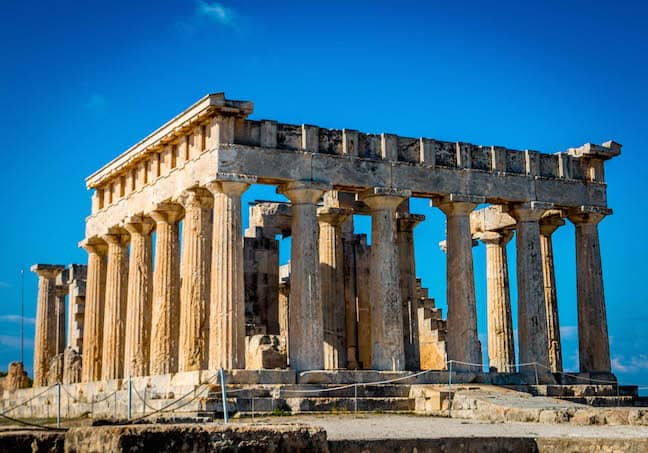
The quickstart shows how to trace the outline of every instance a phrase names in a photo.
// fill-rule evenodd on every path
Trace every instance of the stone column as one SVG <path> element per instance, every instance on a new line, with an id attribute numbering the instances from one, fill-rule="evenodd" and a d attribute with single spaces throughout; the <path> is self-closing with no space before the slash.
<path id="1" fill-rule="evenodd" d="M 502 230 L 500 231 L 490 231 L 479 234 L 479 238 L 486 246 L 487 276 L 487 306 L 488 340 L 489 370 L 496 372 L 512 373 L 516 371 L 509 280 L 507 253 L 506 247 L 513 234 L 513 230 Z"/>
<path id="2" fill-rule="evenodd" d="M 580 372 L 586 372 L 611 373 L 611 367 L 608 333 L 599 239 L 598 224 L 612 210 L 590 209 L 583 207 L 577 212 L 569 213 L 569 218 L 576 226 L 576 251 L 579 351 Z"/>
<path id="3" fill-rule="evenodd" d="M 57 319 L 55 290 L 56 288 L 56 277 L 64 270 L 64 266 L 60 265 L 52 265 L 36 264 L 31 267 L 31 271 L 36 273 L 39 278 L 37 309 L 35 329 L 34 358 L 34 387 L 47 385 L 47 377 L 51 359 L 56 355 L 57 345 L 57 334 L 56 330 L 58 323 Z"/>
<path id="4" fill-rule="evenodd" d="M 126 325 L 125 344 L 125 365 L 124 376 L 149 376 L 149 364 L 152 299 L 152 240 L 151 235 L 154 225 L 151 220 L 142 216 L 136 216 L 127 220 L 124 226 L 130 235 L 130 245 Z"/>
<path id="5" fill-rule="evenodd" d="M 103 346 L 101 376 L 102 380 L 118 379 L 124 377 L 125 335 L 125 328 L 128 290 L 128 235 L 120 232 L 103 236 L 104 240 L 108 243 L 108 263 L 106 277 L 105 306 L 103 330 Z"/>
<path id="6" fill-rule="evenodd" d="M 400 266 L 400 277 L 401 299 L 403 307 L 403 327 L 406 370 L 420 370 L 420 356 L 418 322 L 418 309 L 414 239 L 413 230 L 426 216 L 398 212 L 397 217 L 398 243 Z"/>
<path id="7" fill-rule="evenodd" d="M 341 225 L 350 213 L 345 209 L 326 206 L 318 209 L 319 231 L 320 235 L 319 242 L 321 293 L 323 311 L 324 349 L 324 369 L 338 369 L 347 367 L 346 334 L 346 313 L 343 260 L 344 261 Z"/>
<path id="8" fill-rule="evenodd" d="M 184 193 L 180 200 L 186 210 L 183 225 L 181 264 L 180 320 L 179 343 L 179 371 L 201 370 L 207 368 L 209 328 L 208 324 L 209 316 L 209 295 L 210 285 L 209 281 L 211 256 L 211 214 L 210 210 L 213 200 L 207 193 L 200 190 L 192 190 Z"/>
<path id="9" fill-rule="evenodd" d="M 241 177 L 232 177 L 225 180 L 209 183 L 206 187 L 213 193 L 214 200 L 211 266 L 211 294 L 209 340 L 209 369 L 224 368 L 228 370 L 245 368 L 245 319 L 244 264 L 242 229 L 241 197 L 253 180 Z"/>
<path id="10" fill-rule="evenodd" d="M 320 288 L 320 266 L 318 240 L 319 236 L 316 209 L 316 204 L 329 187 L 318 183 L 295 181 L 285 185 L 279 189 L 292 203 L 292 221 L 291 260 L 289 309 L 289 355 L 290 367 L 298 372 L 309 370 L 319 370 L 324 368 L 323 342 L 323 315 Z"/>
<path id="11" fill-rule="evenodd" d="M 91 241 L 86 240 L 80 244 L 88 253 L 88 259 L 84 321 L 82 371 L 81 382 L 88 382 L 100 380 L 101 376 L 103 349 L 103 330 L 105 306 L 105 297 L 107 266 L 107 248 L 104 240 L 95 239 Z"/>
<path id="12" fill-rule="evenodd" d="M 510 212 L 517 222 L 516 238 L 518 302 L 518 331 L 519 357 L 520 363 L 538 363 L 542 374 L 547 374 L 550 369 L 547 336 L 547 322 L 541 249 L 539 220 L 544 212 L 553 207 L 550 203 L 542 203 L 534 201 L 515 206 Z M 535 369 L 531 366 L 523 366 L 519 372 L 533 374 Z"/>
<path id="13" fill-rule="evenodd" d="M 358 335 L 357 286 L 356 242 L 353 232 L 353 218 L 351 215 L 342 223 L 341 228 L 343 251 L 343 276 L 345 308 L 345 324 L 347 356 L 347 368 L 352 369 L 358 369 L 360 366 L 359 362 Z"/>
<path id="14" fill-rule="evenodd" d="M 362 201 L 371 209 L 372 221 L 371 265 L 370 291 L 372 351 L 372 368 L 379 370 L 401 371 L 406 369 L 403 332 L 403 315 L 400 288 L 399 251 L 397 242 L 396 219 L 395 215 L 398 205 L 412 194 L 406 191 L 386 188 L 375 188 L 361 195 Z"/>
<path id="15" fill-rule="evenodd" d="M 547 330 L 549 353 L 549 359 L 552 372 L 562 372 L 562 357 L 557 298 L 554 265 L 552 239 L 552 235 L 559 226 L 564 225 L 565 221 L 556 217 L 553 217 L 547 220 L 543 219 L 540 224 L 540 241 L 542 257 L 545 299 L 547 316 Z"/>
<path id="16" fill-rule="evenodd" d="M 63 354 L 66 346 L 66 299 L 69 289 L 67 283 L 68 270 L 64 270 L 57 276 L 55 289 L 56 307 L 55 309 L 56 313 L 56 354 Z"/>
<path id="17" fill-rule="evenodd" d="M 484 198 L 454 194 L 434 201 L 434 205 L 440 209 L 446 214 L 447 222 L 446 256 L 447 262 L 447 336 L 446 341 L 448 359 L 469 363 L 481 364 L 481 349 L 478 337 L 472 249 L 472 239 L 470 229 L 470 212 L 480 203 L 484 202 Z M 453 369 L 471 371 L 481 371 L 481 366 L 458 364 L 453 364 Z"/>
<path id="18" fill-rule="evenodd" d="M 150 214 L 156 224 L 156 243 L 153 286 L 151 326 L 150 375 L 157 375 L 178 372 L 178 345 L 180 313 L 180 251 L 178 222 L 182 216 L 182 208 L 178 205 L 167 203 L 160 205 Z"/>

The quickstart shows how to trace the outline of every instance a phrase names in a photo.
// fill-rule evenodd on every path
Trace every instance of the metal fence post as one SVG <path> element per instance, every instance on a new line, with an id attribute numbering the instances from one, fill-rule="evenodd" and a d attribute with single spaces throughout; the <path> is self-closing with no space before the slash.
<path id="1" fill-rule="evenodd" d="M 536 386 L 537 386 L 539 382 L 538 379 L 537 366 L 536 362 L 533 363 L 534 369 L 535 378 Z"/>
<path id="2" fill-rule="evenodd" d="M 227 424 L 229 419 L 228 413 L 227 402 L 226 390 L 225 383 L 225 375 L 224 370 L 221 366 L 220 371 L 221 384 L 222 394 L 222 399 L 224 418 L 224 423 Z"/>
<path id="3" fill-rule="evenodd" d="M 57 383 L 57 428 L 61 428 L 61 384 L 59 380 Z"/>
<path id="4" fill-rule="evenodd" d="M 451 418 L 452 395 L 452 360 L 450 360 L 449 363 L 449 369 L 448 390 L 448 417 Z"/>

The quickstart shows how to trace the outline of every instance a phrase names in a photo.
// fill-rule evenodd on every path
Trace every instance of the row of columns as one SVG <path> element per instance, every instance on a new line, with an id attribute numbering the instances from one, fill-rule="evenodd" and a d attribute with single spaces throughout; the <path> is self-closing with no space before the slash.
<path id="1" fill-rule="evenodd" d="M 537 363 L 541 365 L 541 372 L 562 372 L 562 362 L 552 240 L 552 233 L 565 222 L 558 218 L 541 219 L 544 213 L 553 206 L 533 202 L 525 205 L 515 207 L 508 212 L 515 219 L 518 293 L 518 339 L 521 364 Z M 577 286 L 580 372 L 610 373 L 611 369 L 597 225 L 605 215 L 595 210 L 582 210 L 566 213 L 576 228 Z M 486 244 L 487 272 L 488 336 L 489 364 L 492 370 L 502 372 L 515 372 L 515 360 L 506 247 L 512 236 L 514 230 L 504 229 L 479 233 L 479 239 Z M 521 372 L 533 370 L 527 366 Z"/>

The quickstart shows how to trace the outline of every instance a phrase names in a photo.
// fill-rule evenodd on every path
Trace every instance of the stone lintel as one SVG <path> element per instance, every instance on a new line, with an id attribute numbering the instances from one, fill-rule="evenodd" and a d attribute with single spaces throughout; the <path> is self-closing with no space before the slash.
<path id="1" fill-rule="evenodd" d="M 257 177 L 252 175 L 248 175 L 235 173 L 221 172 L 217 172 L 215 177 L 209 179 L 205 181 L 205 184 L 225 182 L 236 182 L 249 184 L 253 184 L 257 182 Z"/>
<path id="2" fill-rule="evenodd" d="M 40 277 L 51 279 L 56 277 L 59 274 L 65 270 L 65 265 L 55 264 L 45 264 L 39 263 L 31 266 L 30 270 L 35 273 Z"/>
<path id="3" fill-rule="evenodd" d="M 613 141 L 608 141 L 600 145 L 588 143 L 576 148 L 570 148 L 566 151 L 570 156 L 577 157 L 589 157 L 607 160 L 621 154 L 621 149 L 622 145 Z"/>
<path id="4" fill-rule="evenodd" d="M 412 192 L 410 190 L 394 188 L 395 187 L 374 187 L 360 193 L 358 197 L 359 201 L 364 201 L 370 197 L 377 196 L 384 196 L 393 197 L 408 198 L 412 196 Z"/>
<path id="5" fill-rule="evenodd" d="M 87 265 L 83 264 L 69 264 L 68 267 L 68 285 L 80 280 L 86 280 L 87 276 Z"/>

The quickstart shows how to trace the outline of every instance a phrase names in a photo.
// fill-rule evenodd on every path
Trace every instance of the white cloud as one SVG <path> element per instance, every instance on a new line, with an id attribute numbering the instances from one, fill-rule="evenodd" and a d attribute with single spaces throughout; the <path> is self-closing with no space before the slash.
<path id="1" fill-rule="evenodd" d="M 0 322 L 6 322 L 19 323 L 21 319 L 21 315 L 14 315 L 11 314 L 7 315 L 0 315 Z M 31 324 L 31 325 L 35 324 L 35 320 L 34 318 L 24 317 L 24 322 L 27 324 Z"/>
<path id="2" fill-rule="evenodd" d="M 644 354 L 640 354 L 632 357 L 626 360 L 624 356 L 616 356 L 612 358 L 612 367 L 615 371 L 624 373 L 628 372 L 633 373 L 645 370 L 648 370 L 648 355 Z"/>
<path id="3" fill-rule="evenodd" d="M 2 281 L 0 281 L 0 289 L 5 289 L 13 287 L 8 283 L 3 281 Z"/>
<path id="4" fill-rule="evenodd" d="M 571 325 L 564 325 L 560 327 L 560 331 L 561 339 L 567 340 L 576 338 L 578 333 L 578 331 L 577 326 Z"/>
<path id="5" fill-rule="evenodd" d="M 223 25 L 235 27 L 236 25 L 234 21 L 236 16 L 235 12 L 232 8 L 226 7 L 222 4 L 218 2 L 208 2 L 200 0 L 197 3 L 196 13 L 200 16 L 206 17 L 218 23 Z"/>
<path id="6" fill-rule="evenodd" d="M 2 346 L 14 349 L 20 348 L 20 337 L 18 336 L 0 335 L 0 346 Z M 33 340 L 29 338 L 24 338 L 24 347 L 28 349 L 33 348 Z"/>

